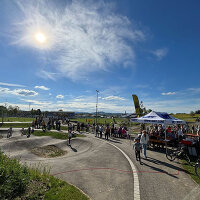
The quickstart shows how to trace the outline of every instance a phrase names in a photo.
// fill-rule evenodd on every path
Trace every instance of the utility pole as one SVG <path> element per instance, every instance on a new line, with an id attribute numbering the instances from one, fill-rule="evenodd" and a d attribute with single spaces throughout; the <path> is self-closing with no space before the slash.
<path id="1" fill-rule="evenodd" d="M 98 107 L 98 95 L 99 91 L 97 90 L 96 89 L 97 94 L 96 105 L 96 126 L 97 124 L 97 119 Z"/>

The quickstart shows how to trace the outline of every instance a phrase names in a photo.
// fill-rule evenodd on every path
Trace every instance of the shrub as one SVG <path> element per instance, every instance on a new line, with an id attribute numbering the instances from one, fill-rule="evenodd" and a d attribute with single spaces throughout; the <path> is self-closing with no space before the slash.
<path id="1" fill-rule="evenodd" d="M 0 154 L 0 161 L 1 159 L 0 166 L 0 199 L 12 199 L 23 194 L 26 189 L 27 185 L 29 182 L 30 181 L 29 176 L 29 172 L 27 168 L 27 167 L 20 165 L 18 160 L 14 159 L 10 159 L 5 156 L 1 151 Z"/>

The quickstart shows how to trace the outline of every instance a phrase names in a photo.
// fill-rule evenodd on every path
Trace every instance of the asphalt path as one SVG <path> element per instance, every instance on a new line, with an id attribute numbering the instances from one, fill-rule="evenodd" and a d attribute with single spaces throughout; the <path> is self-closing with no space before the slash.
<path id="1" fill-rule="evenodd" d="M 66 141 L 54 139 L 47 136 L 41 137 L 31 136 L 31 138 L 21 137 L 19 133 L 13 136 L 13 138 L 0 140 L 0 146 L 3 151 L 12 157 L 21 157 L 21 162 L 32 165 L 37 164 L 51 168 L 51 174 L 68 182 L 78 187 L 92 199 L 101 200 L 114 199 L 128 199 L 126 200 L 136 199 L 134 192 L 136 182 L 134 182 L 134 174 L 137 174 L 139 178 L 139 183 L 138 188 L 140 192 L 140 199 L 143 200 L 155 199 L 156 200 L 167 199 L 176 200 L 188 199 L 200 200 L 200 188 L 181 167 L 179 162 L 171 162 L 167 160 L 163 152 L 147 151 L 148 160 L 142 159 L 142 165 L 136 161 L 131 141 L 117 138 L 112 138 L 108 141 L 97 138 L 92 134 L 85 134 L 88 136 L 84 138 L 76 138 L 72 140 L 71 147 L 67 145 Z M 61 157 L 48 159 L 39 157 L 31 153 L 29 149 L 39 146 L 50 145 L 48 144 L 53 144 L 67 151 L 66 155 Z M 135 165 L 136 171 L 133 170 L 128 160 L 120 150 L 124 152 Z M 114 145 L 120 149 L 115 148 L 113 145 Z"/>

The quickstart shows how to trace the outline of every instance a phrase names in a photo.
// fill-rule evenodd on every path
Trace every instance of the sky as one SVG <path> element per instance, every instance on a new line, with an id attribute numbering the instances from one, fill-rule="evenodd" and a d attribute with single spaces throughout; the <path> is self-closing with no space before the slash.
<path id="1" fill-rule="evenodd" d="M 0 105 L 7 105 L 18 106 L 22 111 L 31 108 L 45 110 L 58 110 L 82 112 L 95 112 L 98 89 L 98 110 L 106 112 L 125 112 L 130 113 L 135 112 L 131 94 L 136 94 L 143 103 L 146 108 L 156 111 L 172 113 L 186 113 L 200 109 L 200 19 L 200 1 L 176 0 L 163 1 L 155 0 L 67 0 L 0 0 L 0 7 Z"/>

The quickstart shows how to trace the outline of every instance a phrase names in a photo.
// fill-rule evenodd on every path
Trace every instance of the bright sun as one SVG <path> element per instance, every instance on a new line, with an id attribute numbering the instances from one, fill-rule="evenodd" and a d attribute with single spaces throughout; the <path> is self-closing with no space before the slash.
<path id="1" fill-rule="evenodd" d="M 45 43 L 47 39 L 45 35 L 43 33 L 39 32 L 35 34 L 35 38 L 37 42 L 41 43 Z"/>

